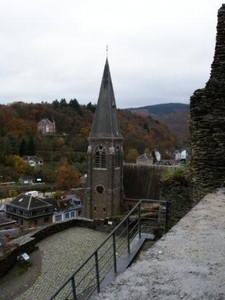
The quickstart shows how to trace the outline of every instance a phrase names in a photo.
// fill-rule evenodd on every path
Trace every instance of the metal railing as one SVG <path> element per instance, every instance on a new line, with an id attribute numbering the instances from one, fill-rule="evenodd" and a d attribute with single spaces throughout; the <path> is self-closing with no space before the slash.
<path id="1" fill-rule="evenodd" d="M 98 294 L 100 291 L 100 283 L 112 267 L 117 274 L 118 264 L 118 260 L 122 254 L 126 253 L 129 255 L 131 252 L 131 244 L 135 237 L 141 240 L 142 233 L 153 233 L 154 228 L 158 228 L 164 232 L 166 229 L 166 201 L 150 200 L 144 200 L 139 201 L 128 214 L 115 228 L 101 244 L 74 272 L 58 289 L 48 300 L 59 300 L 63 299 L 67 300 L 88 299 L 95 290 Z"/>

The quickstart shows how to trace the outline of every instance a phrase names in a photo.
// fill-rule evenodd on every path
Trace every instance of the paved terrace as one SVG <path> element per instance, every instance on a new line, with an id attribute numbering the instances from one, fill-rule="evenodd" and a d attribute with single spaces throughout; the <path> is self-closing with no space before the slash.
<path id="1" fill-rule="evenodd" d="M 38 244 L 42 262 L 41 269 L 36 275 L 37 278 L 34 284 L 25 292 L 21 295 L 12 299 L 21 300 L 47 300 L 57 289 L 88 256 L 89 256 L 108 235 L 108 234 L 99 232 L 85 228 L 75 227 L 55 234 L 43 240 Z M 3 298 L 8 300 L 13 298 L 7 296 Z M 25 285 L 28 283 L 23 281 L 20 283 Z M 10 295 L 10 286 L 7 292 Z M 1 292 L 0 294 L 0 300 L 1 298 Z"/>
<path id="2" fill-rule="evenodd" d="M 135 263 L 123 273 L 118 276 L 115 281 L 106 287 L 101 294 L 96 295 L 94 300 L 100 300 L 104 299 L 111 300 L 149 300 L 153 299 L 166 300 L 194 299 L 211 300 L 220 300 L 225 299 L 225 189 L 220 189 L 215 193 L 208 195 L 158 242 L 151 248 Z"/>

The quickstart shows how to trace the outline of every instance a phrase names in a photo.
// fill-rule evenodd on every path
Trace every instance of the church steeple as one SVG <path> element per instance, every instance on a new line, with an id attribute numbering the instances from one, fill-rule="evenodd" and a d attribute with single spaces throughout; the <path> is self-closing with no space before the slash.
<path id="1" fill-rule="evenodd" d="M 106 61 L 103 74 L 97 106 L 91 132 L 89 137 L 122 137 L 117 117 L 117 111 L 114 93 L 111 77 L 109 65 L 107 57 Z"/>
<path id="2" fill-rule="evenodd" d="M 88 157 L 87 188 L 86 190 L 87 196 L 85 207 L 85 216 L 92 219 L 109 217 L 117 215 L 121 213 L 121 209 L 123 197 L 123 139 L 118 121 L 116 104 L 108 61 L 107 57 L 103 73 L 99 96 L 91 132 L 88 140 L 89 144 L 87 153 Z"/>

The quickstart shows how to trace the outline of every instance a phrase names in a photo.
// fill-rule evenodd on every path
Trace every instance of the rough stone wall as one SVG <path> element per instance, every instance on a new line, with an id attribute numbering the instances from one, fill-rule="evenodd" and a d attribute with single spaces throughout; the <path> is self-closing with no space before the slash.
<path id="1" fill-rule="evenodd" d="M 218 12 L 217 34 L 214 58 L 211 68 L 210 78 L 203 89 L 196 90 L 190 100 L 190 111 L 191 117 L 190 124 L 190 128 L 192 147 L 192 155 L 191 164 L 193 173 L 192 174 L 193 194 L 192 196 L 195 201 L 199 201 L 203 196 L 219 187 L 223 186 L 225 179 L 225 5 L 224 3 Z"/>
<path id="2" fill-rule="evenodd" d="M 194 204 L 190 196 L 190 191 L 191 189 L 189 181 L 186 180 L 185 176 L 179 176 L 181 177 L 161 181 L 160 196 L 160 200 L 168 201 L 167 202 L 167 222 L 166 231 L 170 230 L 181 218 L 185 216 L 187 212 L 189 212 L 194 205 Z"/>

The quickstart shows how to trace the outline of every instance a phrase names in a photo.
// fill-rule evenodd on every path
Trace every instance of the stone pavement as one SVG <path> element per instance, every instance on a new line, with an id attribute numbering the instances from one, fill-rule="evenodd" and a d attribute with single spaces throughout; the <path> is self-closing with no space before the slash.
<path id="1" fill-rule="evenodd" d="M 74 227 L 53 235 L 37 244 L 42 254 L 42 265 L 40 274 L 37 274 L 37 279 L 33 285 L 24 293 L 16 298 L 16 300 L 47 300 L 57 289 L 72 273 L 93 251 L 106 237 L 108 234 L 99 232 L 86 228 Z"/>
<path id="2" fill-rule="evenodd" d="M 123 273 L 118 276 L 114 282 L 110 284 L 99 294 L 93 299 L 98 300 L 138 300 L 178 300 L 182 299 L 209 300 L 220 300 L 225 299 L 225 193 L 225 189 L 218 189 L 217 192 L 208 195 L 204 198 L 175 226 L 152 247 L 145 253 L 144 257 L 141 258 Z"/>

